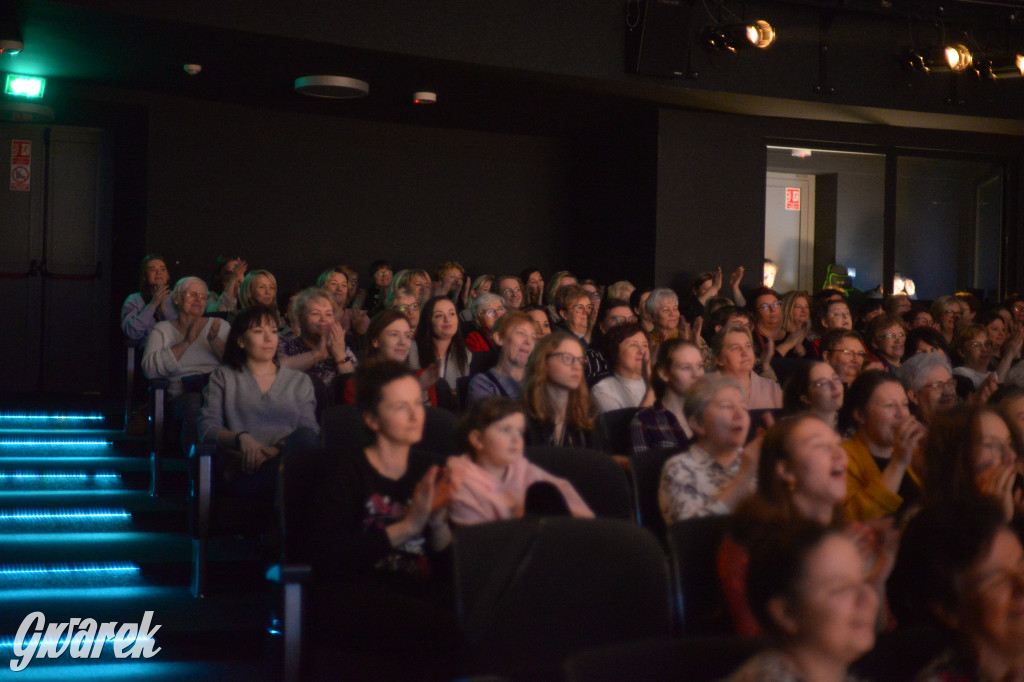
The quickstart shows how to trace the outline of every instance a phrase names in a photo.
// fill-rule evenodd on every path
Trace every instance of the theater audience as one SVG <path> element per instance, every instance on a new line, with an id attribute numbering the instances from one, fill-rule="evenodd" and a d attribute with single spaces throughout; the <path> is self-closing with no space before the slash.
<path id="1" fill-rule="evenodd" d="M 361 364 L 368 365 L 384 360 L 407 365 L 410 352 L 415 343 L 414 334 L 407 317 L 402 313 L 395 310 L 386 310 L 375 315 L 364 339 L 364 349 Z M 355 397 L 354 391 L 352 397 L 353 401 Z"/>
<path id="2" fill-rule="evenodd" d="M 174 319 L 177 315 L 177 311 L 170 297 L 169 274 L 163 257 L 157 254 L 149 254 L 143 258 L 140 267 L 139 291 L 129 295 L 124 302 L 121 312 L 121 329 L 127 339 L 134 340 L 145 340 L 155 325 L 161 321 Z"/>
<path id="3" fill-rule="evenodd" d="M 734 327 L 726 327 L 713 337 L 711 348 L 719 372 L 735 380 L 743 393 L 745 406 L 749 409 L 774 409 L 782 407 L 782 390 L 774 380 L 759 375 L 754 372 L 754 353 L 751 332 L 745 329 Z"/>
<path id="4" fill-rule="evenodd" d="M 754 489 L 760 445 L 759 437 L 743 447 L 751 423 L 742 389 L 734 378 L 720 374 L 710 374 L 699 378 L 688 390 L 684 407 L 686 419 L 695 436 L 695 441 L 687 451 L 669 459 L 663 467 L 658 494 L 659 505 L 666 525 L 697 516 L 728 514 Z"/>
<path id="5" fill-rule="evenodd" d="M 839 418 L 840 433 L 853 433 L 843 444 L 849 458 L 848 471 L 848 493 L 843 505 L 846 518 L 853 520 L 865 520 L 896 513 L 906 506 L 916 503 L 920 496 L 922 460 L 921 448 L 926 434 L 926 427 L 910 414 L 906 392 L 898 379 L 881 370 L 871 370 L 860 375 L 849 388 Z"/>
<path id="6" fill-rule="evenodd" d="M 532 317 L 519 311 L 513 311 L 507 313 L 498 320 L 493 331 L 493 339 L 500 349 L 498 363 L 489 370 L 477 374 L 469 381 L 467 402 L 471 405 L 477 401 L 489 396 L 500 396 L 513 399 L 522 398 L 527 364 L 538 339 L 537 326 Z"/>
<path id="7" fill-rule="evenodd" d="M 370 275 L 371 283 L 367 290 L 367 296 L 362 308 L 372 315 L 383 309 L 386 295 L 393 277 L 393 271 L 389 261 L 382 259 L 378 259 L 371 264 Z"/>
<path id="8" fill-rule="evenodd" d="M 672 289 L 662 287 L 653 289 L 644 304 L 647 319 L 652 323 L 653 327 L 648 335 L 652 353 L 656 353 L 658 347 L 662 342 L 679 336 L 681 316 L 678 296 Z"/>
<path id="9" fill-rule="evenodd" d="M 652 369 L 651 382 L 656 399 L 652 406 L 641 409 L 633 418 L 630 425 L 631 451 L 634 455 L 649 451 L 685 451 L 690 447 L 694 434 L 684 414 L 684 403 L 687 392 L 696 380 L 704 375 L 703 355 L 693 343 L 680 339 L 671 339 L 660 346 Z"/>
<path id="10" fill-rule="evenodd" d="M 538 343 L 531 354 L 526 371 L 526 383 L 524 398 L 528 420 L 527 429 L 527 445 L 549 445 L 579 447 L 589 447 L 594 423 L 593 418 L 594 412 L 583 376 L 585 352 L 581 341 L 567 331 L 556 331 Z"/>
<path id="11" fill-rule="evenodd" d="M 528 461 L 524 454 L 526 417 L 522 403 L 503 397 L 488 397 L 473 404 L 457 427 L 457 440 L 464 455 L 448 458 L 447 465 L 451 486 L 450 519 L 454 524 L 465 525 L 523 517 L 529 510 L 526 505 L 529 488 L 539 483 L 554 487 L 570 513 L 576 517 L 592 518 L 594 514 L 568 481 L 554 476 Z"/>
<path id="12" fill-rule="evenodd" d="M 143 354 L 141 366 L 148 379 L 164 378 L 170 382 L 167 391 L 167 413 L 174 424 L 180 426 L 182 452 L 186 455 L 197 439 L 197 422 L 202 400 L 201 391 L 209 374 L 220 365 L 229 331 L 228 324 L 219 319 L 204 317 L 208 294 L 206 284 L 197 277 L 183 277 L 175 285 L 170 297 L 177 312 L 175 319 L 158 322 L 151 331 Z"/>
<path id="13" fill-rule="evenodd" d="M 467 292 L 463 291 L 466 280 L 465 268 L 457 262 L 450 261 L 445 263 L 438 269 L 437 278 L 432 295 L 445 297 L 459 307 L 464 305 Z"/>
<path id="14" fill-rule="evenodd" d="M 544 298 L 548 306 L 549 312 L 553 318 L 558 319 L 559 315 L 557 295 L 561 288 L 579 284 L 577 279 L 571 272 L 562 270 L 554 273 L 548 281 L 547 287 Z"/>
<path id="15" fill-rule="evenodd" d="M 317 448 L 319 428 L 315 415 L 316 401 L 311 380 L 303 373 L 280 366 L 277 358 L 278 332 L 276 308 L 262 305 L 248 306 L 234 319 L 226 342 L 222 365 L 213 371 L 205 390 L 205 398 L 198 424 L 199 442 L 217 445 L 226 456 L 223 482 L 230 495 L 254 498 L 267 513 L 272 509 L 278 474 L 277 457 L 299 449 Z"/>
<path id="16" fill-rule="evenodd" d="M 350 299 L 350 285 L 344 266 L 336 266 L 326 270 L 320 274 L 317 280 L 317 286 L 326 293 L 335 306 L 335 319 L 346 332 L 350 331 L 354 334 L 365 335 L 369 322 L 369 318 L 364 311 L 347 307 Z"/>
<path id="17" fill-rule="evenodd" d="M 596 309 L 588 292 L 580 285 L 561 286 L 555 298 L 558 316 L 562 319 L 559 327 L 571 333 L 582 341 L 585 347 L 589 346 L 592 336 L 594 323 L 596 319 Z"/>

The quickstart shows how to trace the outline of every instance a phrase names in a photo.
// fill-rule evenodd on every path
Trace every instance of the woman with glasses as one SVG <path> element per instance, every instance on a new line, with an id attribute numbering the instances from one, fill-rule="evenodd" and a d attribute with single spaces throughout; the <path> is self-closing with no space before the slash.
<path id="1" fill-rule="evenodd" d="M 746 405 L 749 409 L 776 409 L 782 407 L 782 390 L 776 382 L 755 373 L 754 369 L 755 357 L 751 332 L 744 328 L 726 327 L 712 338 L 711 348 L 719 373 L 732 378 L 740 386 Z"/>
<path id="2" fill-rule="evenodd" d="M 865 346 L 859 334 L 855 331 L 840 328 L 828 332 L 822 337 L 820 345 L 822 359 L 834 368 L 846 386 L 850 386 L 863 370 L 867 356 Z"/>
<path id="3" fill-rule="evenodd" d="M 992 354 L 992 347 L 986 328 L 980 325 L 971 323 L 960 327 L 956 335 L 956 349 L 963 360 L 963 364 L 954 368 L 953 372 L 955 376 L 962 376 L 970 379 L 976 391 L 985 381 L 991 372 L 990 365 Z M 1002 377 L 997 372 L 997 381 Z M 1004 375 L 1008 367 L 1003 370 Z"/>
<path id="4" fill-rule="evenodd" d="M 928 429 L 910 413 L 907 394 L 899 380 L 882 370 L 871 370 L 862 374 L 854 381 L 846 395 L 839 419 L 840 433 L 854 432 L 852 436 L 843 442 L 849 461 L 847 478 L 848 492 L 843 504 L 845 516 L 851 520 L 865 520 L 895 514 L 905 507 L 914 504 L 920 498 L 921 480 L 919 474 L 923 462 L 921 448 Z"/>
<path id="5" fill-rule="evenodd" d="M 704 360 L 700 349 L 691 342 L 680 339 L 672 339 L 662 344 L 658 351 L 651 375 L 651 382 L 655 397 L 654 405 L 639 410 L 632 420 L 630 428 L 631 440 L 631 454 L 635 455 L 650 451 L 685 451 L 691 446 L 694 433 L 687 420 L 683 409 L 686 393 L 696 380 L 704 375 Z"/>
<path id="6" fill-rule="evenodd" d="M 500 296 L 494 293 L 483 293 L 476 297 L 471 304 L 470 308 L 477 328 L 466 336 L 466 346 L 473 353 L 484 353 L 497 350 L 492 335 L 492 331 L 496 323 L 507 311 L 505 300 Z"/>
<path id="7" fill-rule="evenodd" d="M 373 262 L 370 269 L 370 283 L 365 300 L 362 307 L 371 315 L 375 314 L 384 308 L 384 300 L 393 277 L 393 269 L 388 260 L 379 259 Z"/>
<path id="8" fill-rule="evenodd" d="M 578 447 L 590 447 L 594 412 L 584 378 L 585 352 L 582 342 L 571 334 L 564 331 L 556 331 L 538 343 L 531 355 L 526 370 L 526 384 L 524 399 L 528 419 L 527 440 L 528 445 L 548 445 Z"/>
<path id="9" fill-rule="evenodd" d="M 838 423 L 838 413 L 843 403 L 845 391 L 841 378 L 831 365 L 825 362 L 815 361 L 801 364 L 787 382 L 783 390 L 783 409 L 786 415 L 809 413 L 835 429 Z"/>
<path id="10" fill-rule="evenodd" d="M 576 336 L 586 345 L 590 344 L 596 318 L 594 305 L 589 294 L 583 287 L 574 284 L 560 289 L 557 296 L 557 307 L 559 316 L 562 321 L 560 327 Z"/>
<path id="11" fill-rule="evenodd" d="M 418 326 L 420 318 L 421 305 L 414 291 L 405 287 L 389 290 L 387 297 L 385 299 L 385 308 L 402 314 L 407 317 L 409 323 L 415 331 Z"/>
<path id="12" fill-rule="evenodd" d="M 499 294 L 504 299 L 507 310 L 518 310 L 524 305 L 524 286 L 522 281 L 517 276 L 511 275 L 503 275 L 496 279 L 495 293 Z"/>
<path id="13" fill-rule="evenodd" d="M 962 311 L 958 301 L 954 296 L 942 296 L 934 301 L 931 308 L 931 314 L 937 325 L 939 330 L 948 346 L 953 346 L 955 335 L 962 315 Z"/>
<path id="14" fill-rule="evenodd" d="M 186 455 L 197 439 L 197 422 L 202 402 L 201 390 L 207 376 L 220 365 L 230 325 L 217 318 L 204 318 L 208 297 L 207 285 L 198 277 L 183 277 L 175 285 L 170 297 L 177 312 L 176 319 L 158 322 L 152 329 L 143 354 L 141 365 L 145 376 L 150 379 L 169 379 L 167 413 L 174 424 L 180 424 L 182 452 Z"/>
<path id="15" fill-rule="evenodd" d="M 957 405 L 956 385 L 951 366 L 943 353 L 920 353 L 908 358 L 894 373 L 903 384 L 915 413 L 919 420 L 926 425 L 932 424 L 937 418 L 953 409 Z"/>
<path id="16" fill-rule="evenodd" d="M 763 286 L 752 292 L 749 301 L 752 315 L 755 323 L 753 331 L 754 350 L 761 363 L 768 363 L 772 357 L 764 357 L 767 349 L 773 346 L 775 355 L 782 357 L 793 355 L 803 357 L 808 352 L 804 345 L 807 334 L 807 324 L 800 325 L 792 331 L 788 331 L 784 323 L 783 304 L 776 292 Z"/>
<path id="17" fill-rule="evenodd" d="M 906 339 L 906 329 L 902 319 L 896 315 L 884 314 L 872 319 L 867 325 L 866 334 L 870 349 L 886 371 L 892 371 L 900 365 L 905 351 Z"/>
<path id="18" fill-rule="evenodd" d="M 731 513 L 741 501 L 754 491 L 761 439 L 757 438 L 744 447 L 750 421 L 742 388 L 735 379 L 719 374 L 710 374 L 697 379 L 687 393 L 684 409 L 687 422 L 695 433 L 695 441 L 686 452 L 671 457 L 663 466 L 659 488 L 659 505 L 666 525 L 698 516 L 723 515 Z"/>

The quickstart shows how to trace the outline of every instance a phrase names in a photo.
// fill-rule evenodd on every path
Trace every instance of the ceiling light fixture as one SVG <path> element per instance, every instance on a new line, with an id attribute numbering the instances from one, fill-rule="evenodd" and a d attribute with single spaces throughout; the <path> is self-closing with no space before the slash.
<path id="1" fill-rule="evenodd" d="M 413 103 L 418 104 L 435 104 L 437 100 L 437 96 L 435 92 L 429 91 L 418 91 L 413 93 Z"/>
<path id="2" fill-rule="evenodd" d="M 945 73 L 951 71 L 957 73 L 963 72 L 973 64 L 973 55 L 967 47 L 961 44 L 951 44 L 923 50 L 912 49 L 907 52 L 908 66 L 912 69 L 920 70 L 926 73 Z"/>
<path id="3" fill-rule="evenodd" d="M 774 29 L 767 21 L 759 20 L 751 23 L 710 26 L 705 28 L 702 36 L 705 43 L 709 48 L 735 52 L 739 49 L 749 48 L 766 49 L 774 42 L 776 35 Z"/>
<path id="4" fill-rule="evenodd" d="M 1017 54 L 994 56 L 979 60 L 977 68 L 979 74 L 988 78 L 996 80 L 1009 79 L 1016 79 L 1024 77 L 1024 54 Z"/>
<path id="5" fill-rule="evenodd" d="M 17 39 L 0 39 L 0 55 L 6 55 L 15 56 L 21 53 L 24 47 L 23 42 Z"/>
<path id="6" fill-rule="evenodd" d="M 301 77 L 296 79 L 294 85 L 295 91 L 305 95 L 324 98 L 343 99 L 355 99 L 367 96 L 369 92 L 369 84 L 365 81 L 343 76 L 323 75 Z"/>

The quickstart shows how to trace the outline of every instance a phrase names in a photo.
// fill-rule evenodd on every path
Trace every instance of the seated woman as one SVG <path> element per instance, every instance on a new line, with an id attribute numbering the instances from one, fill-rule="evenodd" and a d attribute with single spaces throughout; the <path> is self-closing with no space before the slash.
<path id="1" fill-rule="evenodd" d="M 585 356 L 582 344 L 579 339 L 564 331 L 557 331 L 540 341 L 531 354 L 526 371 L 527 376 L 524 397 L 528 419 L 527 440 L 528 445 L 549 445 L 575 447 L 590 447 L 593 424 L 593 409 L 583 375 Z"/>
<path id="2" fill-rule="evenodd" d="M 280 366 L 277 358 L 278 334 L 276 308 L 258 305 L 245 308 L 233 322 L 226 343 L 222 365 L 213 371 L 205 391 L 205 400 L 198 423 L 199 441 L 216 445 L 230 456 L 225 472 L 227 486 L 233 495 L 253 497 L 261 502 L 267 511 L 272 508 L 277 478 L 277 455 L 296 449 L 313 449 L 317 447 L 319 428 L 315 415 L 316 401 L 311 380 L 303 373 Z"/>
<path id="3" fill-rule="evenodd" d="M 881 370 L 871 370 L 860 375 L 848 391 L 839 418 L 840 433 L 855 432 L 842 444 L 849 457 L 847 482 L 849 491 L 843 505 L 846 518 L 853 520 L 866 520 L 896 513 L 917 501 L 920 496 L 921 483 L 920 474 L 923 468 L 921 446 L 926 434 L 926 427 L 911 415 L 906 392 L 898 379 Z"/>
<path id="4" fill-rule="evenodd" d="M 819 361 L 803 363 L 790 378 L 783 390 L 783 410 L 788 416 L 806 412 L 817 417 L 836 430 L 838 422 L 838 413 L 843 404 L 844 396 L 844 386 L 837 372 L 828 363 Z"/>
<path id="5" fill-rule="evenodd" d="M 741 500 L 753 492 L 760 446 L 760 438 L 743 447 L 751 423 L 741 387 L 735 379 L 721 374 L 710 374 L 700 378 L 689 388 L 684 407 L 686 418 L 696 437 L 696 442 L 685 452 L 670 458 L 663 466 L 658 494 L 659 504 L 666 526 L 693 517 L 727 514 L 733 511 Z"/>
<path id="6" fill-rule="evenodd" d="M 653 289 L 647 298 L 644 307 L 647 317 L 653 323 L 653 328 L 648 336 L 652 353 L 656 353 L 658 345 L 667 340 L 679 337 L 681 317 L 678 296 L 672 289 L 662 287 Z"/>
<path id="7" fill-rule="evenodd" d="M 802 680 L 821 682 L 852 682 L 856 679 L 847 672 L 848 666 L 874 647 L 879 600 L 856 544 L 841 532 L 810 520 L 795 519 L 767 525 L 751 548 L 747 593 L 751 610 L 769 637 L 769 647 L 746 662 L 723 682 L 778 682 Z"/>
<path id="8" fill-rule="evenodd" d="M 425 420 L 420 383 L 411 371 L 398 363 L 384 361 L 368 364 L 357 377 L 356 402 L 366 427 L 374 434 L 374 443 L 360 450 L 354 437 L 352 451 L 336 453 L 330 470 L 324 473 L 313 496 L 307 524 L 302 529 L 316 582 L 310 603 L 313 626 L 309 638 L 328 645 L 396 657 L 409 665 L 424 665 L 427 658 L 436 659 L 425 669 L 442 679 L 451 676 L 456 636 L 455 619 L 444 595 L 448 548 L 452 540 L 447 511 L 447 485 L 441 475 L 439 457 L 412 449 L 422 438 Z M 410 670 L 406 680 L 421 677 Z"/>
<path id="9" fill-rule="evenodd" d="M 545 283 L 542 275 L 539 269 L 535 268 L 525 268 L 519 275 L 520 280 L 525 284 L 524 295 L 524 305 L 531 305 L 543 307 L 544 303 L 544 289 Z"/>
<path id="10" fill-rule="evenodd" d="M 935 322 L 931 315 L 930 311 L 915 303 L 908 312 L 903 313 L 901 316 L 910 331 L 919 328 L 930 328 L 935 329 Z"/>
<path id="11" fill-rule="evenodd" d="M 437 271 L 437 281 L 434 287 L 433 295 L 447 298 L 460 309 L 465 305 L 465 299 L 467 292 L 463 289 L 466 278 L 465 268 L 458 262 L 450 261 L 443 264 Z"/>
<path id="12" fill-rule="evenodd" d="M 902 319 L 894 315 L 885 314 L 874 317 L 867 325 L 865 335 L 868 342 L 869 349 L 880 362 L 885 370 L 891 372 L 899 366 L 905 353 L 906 337 L 907 333 Z"/>
<path id="13" fill-rule="evenodd" d="M 218 256 L 216 264 L 215 286 L 220 286 L 221 294 L 212 291 L 208 292 L 209 296 L 206 305 L 206 312 L 229 312 L 237 310 L 237 300 L 239 287 L 247 271 L 248 263 L 236 257 Z"/>
<path id="14" fill-rule="evenodd" d="M 553 274 L 548 281 L 544 299 L 547 302 L 548 310 L 553 319 L 559 319 L 558 302 L 557 298 L 559 290 L 562 288 L 578 284 L 578 280 L 570 271 L 558 271 Z"/>
<path id="15" fill-rule="evenodd" d="M 338 375 L 354 372 L 357 365 L 356 356 L 347 344 L 345 331 L 334 318 L 335 304 L 320 288 L 310 288 L 303 291 L 296 299 L 294 308 L 300 327 L 300 334 L 296 337 L 279 339 L 279 353 L 281 365 L 298 371 L 305 372 L 313 379 L 320 382 L 328 389 Z"/>
<path id="16" fill-rule="evenodd" d="M 220 365 L 229 329 L 220 319 L 204 317 L 208 293 L 206 285 L 199 277 L 184 277 L 177 282 L 170 296 L 177 311 L 176 319 L 158 322 L 151 332 L 144 351 L 141 365 L 146 377 L 151 379 L 162 378 L 169 380 L 167 410 L 169 417 L 180 426 L 182 451 L 185 456 L 197 440 L 196 425 L 202 401 L 201 386 L 203 377 L 198 380 L 194 390 L 187 390 L 182 380 L 201 375 L 207 375 Z"/>
<path id="17" fill-rule="evenodd" d="M 558 327 L 573 334 L 586 345 L 590 343 L 596 319 L 596 309 L 587 291 L 579 284 L 561 287 L 555 299 L 556 306 L 560 322 Z"/>
<path id="18" fill-rule="evenodd" d="M 177 312 L 170 297 L 169 274 L 164 259 L 159 254 L 149 254 L 142 259 L 140 270 L 139 291 L 128 296 L 124 302 L 121 313 L 121 329 L 127 339 L 140 341 L 145 339 L 156 324 L 161 321 L 175 319 Z"/>
<path id="19" fill-rule="evenodd" d="M 1019 538 L 1006 523 L 997 503 L 986 498 L 958 501 L 924 509 L 911 518 L 903 533 L 895 567 L 888 586 L 890 604 L 901 624 L 916 624 L 923 620 L 939 626 L 949 636 L 950 646 L 914 678 L 922 682 L 1019 680 L 1024 669 L 1024 555 Z"/>
<path id="20" fill-rule="evenodd" d="M 548 335 L 552 332 L 554 326 L 546 307 L 531 304 L 523 307 L 520 312 L 526 313 L 538 325 L 538 338 L 542 338 Z"/>
<path id="21" fill-rule="evenodd" d="M 477 329 L 466 336 L 466 348 L 473 353 L 485 353 L 496 349 L 491 333 L 497 320 L 506 313 L 507 308 L 503 299 L 496 294 L 488 293 L 482 293 L 474 299 L 470 307 Z"/>
<path id="22" fill-rule="evenodd" d="M 932 424 L 939 416 L 948 412 L 957 405 L 956 382 L 952 374 L 952 369 L 944 354 L 940 353 L 921 353 L 908 357 L 898 369 L 895 374 L 903 384 L 915 414 L 920 421 L 926 425 Z"/>
<path id="23" fill-rule="evenodd" d="M 782 390 L 775 381 L 758 375 L 754 372 L 755 357 L 751 332 L 745 328 L 733 327 L 726 327 L 715 335 L 710 346 L 719 372 L 735 380 L 743 392 L 745 407 L 749 409 L 776 409 L 782 407 Z"/>
<path id="24" fill-rule="evenodd" d="M 820 340 L 819 346 L 822 359 L 833 367 L 846 386 L 850 386 L 864 369 L 868 355 L 860 334 L 852 330 L 839 328 L 827 331 Z"/>
<path id="25" fill-rule="evenodd" d="M 1024 492 L 1020 488 L 1021 457 L 1024 453 L 1019 432 L 1016 425 L 995 408 L 988 406 L 974 407 L 963 406 L 954 409 L 931 425 L 925 447 L 926 468 L 924 486 L 924 506 L 935 506 L 972 497 L 981 494 L 998 502 L 1008 523 L 1024 517 Z"/>
<path id="26" fill-rule="evenodd" d="M 405 288 L 391 288 L 385 299 L 385 309 L 398 312 L 404 315 L 414 331 L 418 327 L 422 307 L 415 294 L 411 289 Z"/>
<path id="27" fill-rule="evenodd" d="M 612 374 L 597 382 L 591 390 L 591 397 L 599 413 L 631 407 L 639 407 L 645 403 L 649 405 L 653 403 L 653 393 L 648 401 L 649 387 L 647 376 L 649 365 L 648 345 L 646 335 L 639 323 L 626 323 L 611 327 L 605 338 L 605 354 L 612 369 Z"/>
<path id="28" fill-rule="evenodd" d="M 653 406 L 641 409 L 633 418 L 630 425 L 631 443 L 631 454 L 635 455 L 649 451 L 684 451 L 690 448 L 694 434 L 685 416 L 683 407 L 687 392 L 696 380 L 704 375 L 703 357 L 700 351 L 693 343 L 680 339 L 672 339 L 663 343 L 659 348 L 651 376 L 651 381 L 656 399 Z"/>
<path id="29" fill-rule="evenodd" d="M 277 286 L 276 279 L 273 274 L 266 270 L 261 269 L 248 272 L 240 285 L 238 295 L 238 306 L 240 311 L 257 305 L 268 307 L 274 310 L 279 329 L 284 325 L 279 312 L 277 304 Z"/>
<path id="30" fill-rule="evenodd" d="M 518 310 L 524 305 L 524 284 L 516 275 L 503 275 L 496 278 L 495 282 L 494 291 L 504 299 L 507 310 Z"/>
<path id="31" fill-rule="evenodd" d="M 814 358 L 814 346 L 811 340 L 812 332 L 811 309 L 811 296 L 806 292 L 799 289 L 785 293 L 781 298 L 782 308 L 782 328 L 787 335 L 795 334 L 803 330 L 801 342 L 794 345 L 793 350 L 798 357 Z"/>
<path id="32" fill-rule="evenodd" d="M 449 504 L 449 518 L 454 524 L 467 525 L 523 517 L 528 488 L 540 481 L 556 487 L 573 517 L 593 518 L 594 514 L 568 481 L 554 476 L 528 461 L 524 454 L 526 418 L 522 403 L 502 397 L 488 397 L 474 404 L 460 423 L 457 432 L 460 448 L 469 454 L 448 458 L 447 467 L 451 483 L 451 500 Z"/>
<path id="33" fill-rule="evenodd" d="M 755 355 L 765 362 L 773 359 L 764 357 L 766 350 L 771 346 L 774 350 L 774 356 L 785 357 L 813 355 L 813 346 L 804 345 L 808 329 L 805 323 L 788 332 L 783 315 L 783 304 L 775 290 L 764 287 L 760 287 L 752 292 L 749 299 L 750 311 L 754 320 L 753 338 Z"/>
<path id="34" fill-rule="evenodd" d="M 457 378 L 468 376 L 471 356 L 459 329 L 455 304 L 446 297 L 438 296 L 427 301 L 422 312 L 425 322 L 416 329 L 414 340 L 417 347 L 416 364 L 409 363 L 415 369 L 426 369 L 431 366 L 435 367 L 437 376 L 448 384 L 450 391 L 454 396 Z"/>
<path id="35" fill-rule="evenodd" d="M 491 292 L 491 288 L 494 282 L 494 276 L 486 274 L 477 277 L 472 283 L 467 298 L 465 306 L 459 314 L 460 320 L 464 323 L 473 323 L 472 303 L 476 298 L 482 294 Z M 468 335 L 464 329 L 464 335 Z"/>
<path id="36" fill-rule="evenodd" d="M 507 313 L 499 319 L 493 330 L 493 339 L 500 349 L 499 360 L 493 368 L 475 375 L 469 383 L 467 403 L 471 405 L 481 399 L 491 396 L 501 396 L 513 399 L 522 398 L 526 368 L 531 354 L 537 342 L 537 326 L 531 316 L 516 310 Z"/>
<path id="37" fill-rule="evenodd" d="M 364 340 L 362 359 L 360 364 L 364 366 L 384 360 L 406 365 L 412 347 L 415 342 L 414 333 L 406 316 L 398 311 L 386 310 L 374 316 Z M 354 402 L 355 396 L 354 391 L 352 397 Z"/>
<path id="38" fill-rule="evenodd" d="M 371 315 L 375 314 L 384 308 L 384 300 L 393 276 L 393 271 L 389 261 L 382 259 L 378 259 L 371 264 L 370 273 L 370 279 L 371 283 L 367 290 L 367 295 L 362 307 Z"/>
<path id="39" fill-rule="evenodd" d="M 344 266 L 335 266 L 324 271 L 317 278 L 316 286 L 329 296 L 335 306 L 335 319 L 345 331 L 358 335 L 365 334 L 369 323 L 369 318 L 365 311 L 348 307 L 350 287 L 349 281 Z"/>
<path id="40" fill-rule="evenodd" d="M 991 372 L 990 367 L 992 348 L 987 331 L 983 326 L 970 323 L 959 327 L 955 337 L 955 347 L 963 363 L 953 369 L 954 376 L 961 376 L 970 379 L 976 391 L 988 378 Z M 997 374 L 997 380 L 1002 376 Z"/>
<path id="41" fill-rule="evenodd" d="M 930 311 L 946 344 L 952 346 L 962 315 L 962 311 L 959 303 L 954 296 L 942 296 L 934 301 Z"/>

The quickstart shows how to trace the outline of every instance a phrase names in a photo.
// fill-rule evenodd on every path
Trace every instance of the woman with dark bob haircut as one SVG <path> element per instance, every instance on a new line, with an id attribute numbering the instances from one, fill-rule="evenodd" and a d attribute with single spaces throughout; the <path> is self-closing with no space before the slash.
<path id="1" fill-rule="evenodd" d="M 276 309 L 265 306 L 253 306 L 243 310 L 232 324 L 225 346 L 222 365 L 212 372 L 205 390 L 205 400 L 199 417 L 199 438 L 202 443 L 215 444 L 228 455 L 227 483 L 237 495 L 247 495 L 258 498 L 270 506 L 276 484 L 278 455 L 292 448 L 316 448 L 319 429 L 315 415 L 316 400 L 311 380 L 305 373 L 280 366 L 277 358 L 278 332 Z"/>
<path id="2" fill-rule="evenodd" d="M 926 618 L 950 634 L 951 646 L 915 677 L 922 682 L 943 682 L 977 680 L 1019 680 L 1024 669 L 1024 551 L 1017 536 L 1005 522 L 1003 512 L 994 500 L 976 497 L 925 508 L 913 517 L 904 530 L 895 568 L 888 584 L 889 602 L 901 625 L 914 625 Z"/>

